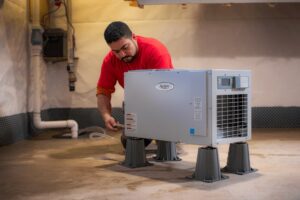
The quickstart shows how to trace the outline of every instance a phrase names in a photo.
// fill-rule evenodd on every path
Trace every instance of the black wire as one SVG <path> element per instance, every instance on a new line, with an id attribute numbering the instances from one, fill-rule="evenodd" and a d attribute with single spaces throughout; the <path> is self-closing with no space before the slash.
<path id="1" fill-rule="evenodd" d="M 76 49 L 76 45 L 75 34 L 75 29 L 73 25 L 70 21 L 69 17 L 69 13 L 66 2 L 65 0 L 62 0 L 63 6 L 64 4 L 66 18 L 67 20 L 67 24 L 70 25 L 71 29 L 72 27 L 72 33 L 73 31 L 72 35 L 73 45 L 74 49 Z"/>
<path id="2" fill-rule="evenodd" d="M 65 10 L 65 14 L 67 22 L 67 25 L 71 27 L 72 29 L 72 38 L 74 50 L 76 48 L 75 35 L 75 29 L 73 25 L 70 21 L 68 13 L 69 13 L 68 11 L 67 4 L 65 0 L 62 0 L 61 2 L 63 5 Z M 45 17 L 49 15 L 54 13 L 60 9 L 60 6 L 59 6 L 54 10 L 50 11 L 44 15 L 43 16 L 43 21 L 44 25 L 43 23 L 44 27 L 46 25 L 45 22 Z"/>
<path id="3" fill-rule="evenodd" d="M 45 17 L 49 15 L 54 13 L 59 10 L 60 6 L 58 7 L 54 10 L 50 11 L 47 13 L 43 15 L 43 25 L 45 25 Z"/>
<path id="4" fill-rule="evenodd" d="M 68 13 L 69 13 L 68 10 L 67 5 L 65 0 L 62 0 L 63 6 L 64 4 L 65 11 L 67 22 L 67 24 L 69 24 L 73 30 L 73 34 L 75 34 L 75 29 L 70 21 Z"/>
<path id="5" fill-rule="evenodd" d="M 68 13 L 69 13 L 68 11 L 67 4 L 65 0 L 62 0 L 62 4 L 64 5 L 66 18 L 67 19 L 67 23 L 72 29 L 74 35 L 75 33 L 75 29 L 71 22 L 70 21 Z M 59 6 L 54 10 L 50 11 L 44 15 L 43 16 L 43 24 L 45 21 L 45 17 L 49 15 L 54 13 L 59 10 L 60 6 Z"/>

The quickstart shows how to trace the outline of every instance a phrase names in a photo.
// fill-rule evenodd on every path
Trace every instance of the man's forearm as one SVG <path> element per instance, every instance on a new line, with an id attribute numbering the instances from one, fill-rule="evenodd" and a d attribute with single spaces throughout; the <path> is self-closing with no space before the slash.
<path id="1" fill-rule="evenodd" d="M 112 117 L 111 112 L 112 108 L 111 107 L 110 98 L 104 95 L 100 94 L 97 97 L 97 99 L 98 109 L 102 116 L 102 118 L 104 121 L 106 128 L 107 128 L 114 131 L 119 130 L 115 127 L 117 124 L 116 120 Z"/>
<path id="2" fill-rule="evenodd" d="M 98 109 L 101 114 L 101 115 L 104 120 L 107 116 L 111 116 L 111 109 L 112 109 L 111 107 L 110 98 L 102 94 L 98 94 L 100 95 L 97 95 L 97 99 Z"/>

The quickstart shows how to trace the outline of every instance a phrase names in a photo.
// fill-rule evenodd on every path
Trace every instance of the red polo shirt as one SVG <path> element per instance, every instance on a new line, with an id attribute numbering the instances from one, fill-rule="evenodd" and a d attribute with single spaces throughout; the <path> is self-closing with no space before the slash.
<path id="1" fill-rule="evenodd" d="M 173 67 L 170 54 L 165 46 L 157 40 L 152 38 L 147 38 L 139 36 L 136 36 L 136 38 L 139 50 L 136 56 L 132 62 L 126 63 L 120 60 L 114 55 L 112 51 L 109 52 L 104 59 L 102 65 L 100 77 L 98 81 L 97 90 L 97 94 L 103 94 L 109 97 L 115 90 L 115 85 L 117 81 L 124 88 L 124 73 L 131 70 L 150 69 L 172 69 Z"/>

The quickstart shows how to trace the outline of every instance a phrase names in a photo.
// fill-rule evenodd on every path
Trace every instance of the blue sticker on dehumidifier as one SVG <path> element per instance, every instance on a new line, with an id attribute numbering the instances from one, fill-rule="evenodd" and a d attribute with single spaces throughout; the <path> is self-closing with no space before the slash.
<path id="1" fill-rule="evenodd" d="M 190 135 L 194 135 L 195 133 L 195 129 L 194 128 L 190 128 L 189 131 Z"/>

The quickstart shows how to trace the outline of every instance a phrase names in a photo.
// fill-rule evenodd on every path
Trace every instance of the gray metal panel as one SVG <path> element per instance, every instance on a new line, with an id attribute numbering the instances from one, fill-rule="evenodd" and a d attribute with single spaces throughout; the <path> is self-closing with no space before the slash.
<path id="1" fill-rule="evenodd" d="M 165 71 L 153 70 L 144 70 L 142 71 L 131 71 L 125 74 L 125 132 L 127 136 L 143 138 L 149 138 L 170 141 L 178 141 L 191 144 L 197 144 L 216 145 L 220 143 L 229 143 L 248 140 L 251 136 L 251 113 L 250 94 L 251 82 L 250 84 L 250 71 L 244 70 L 189 70 L 183 71 L 169 70 Z M 217 87 L 217 76 L 243 77 L 247 77 L 249 83 L 246 88 L 235 88 L 232 84 L 232 88 L 226 89 L 221 89 Z M 221 103 L 225 110 L 220 114 L 226 119 L 217 124 L 217 96 L 226 96 L 226 102 Z M 235 106 L 232 106 L 231 99 L 233 99 Z"/>
<path id="2" fill-rule="evenodd" d="M 144 70 L 142 71 L 131 71 L 125 74 L 125 131 L 126 135 L 135 137 L 156 139 L 170 141 L 177 141 L 194 144 L 199 144 L 202 137 L 207 135 L 206 128 L 206 115 L 206 71 L 178 71 Z M 156 87 L 161 83 L 168 83 L 174 85 L 173 89 L 167 90 L 160 90 Z"/>

